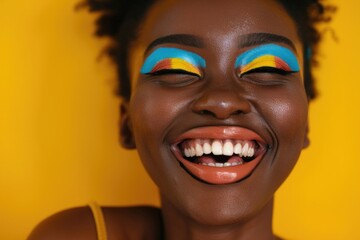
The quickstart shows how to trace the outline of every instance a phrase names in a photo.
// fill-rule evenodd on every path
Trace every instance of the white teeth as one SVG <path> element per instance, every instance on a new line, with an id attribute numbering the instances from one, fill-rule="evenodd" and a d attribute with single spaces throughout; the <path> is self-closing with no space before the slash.
<path id="1" fill-rule="evenodd" d="M 203 154 L 203 147 L 198 143 L 197 142 L 195 146 L 196 156 L 202 156 Z"/>
<path id="2" fill-rule="evenodd" d="M 212 148 L 210 144 L 210 141 L 205 141 L 203 145 L 203 153 L 206 154 L 210 154 L 212 152 Z"/>
<path id="3" fill-rule="evenodd" d="M 241 156 L 247 157 L 248 155 L 249 145 L 250 144 L 246 143 L 243 148 L 242 151 Z"/>
<path id="4" fill-rule="evenodd" d="M 188 149 L 186 147 L 184 150 L 184 154 L 186 157 L 190 157 L 190 154 Z"/>
<path id="5" fill-rule="evenodd" d="M 189 157 L 194 157 L 195 155 L 195 149 L 191 147 L 191 148 L 188 149 L 188 153 Z"/>
<path id="6" fill-rule="evenodd" d="M 240 141 L 228 140 L 213 140 L 205 139 L 207 140 L 195 139 L 197 140 L 187 142 L 183 147 L 183 153 L 185 157 L 200 157 L 206 154 L 220 155 L 231 156 L 235 154 L 241 157 L 253 157 L 255 154 L 255 150 L 254 145 L 248 142 L 242 143 Z"/>
<path id="7" fill-rule="evenodd" d="M 249 150 L 249 152 L 248 156 L 250 156 L 250 157 L 254 155 L 255 151 L 253 147 L 252 146 Z"/>
<path id="8" fill-rule="evenodd" d="M 219 167 L 219 168 L 223 167 L 236 166 L 241 165 L 244 163 L 242 162 L 237 162 L 231 163 L 225 162 L 227 163 L 201 163 L 201 165 L 213 167 Z"/>
<path id="9" fill-rule="evenodd" d="M 220 141 L 218 140 L 214 140 L 212 144 L 212 153 L 215 155 L 222 155 L 222 145 Z"/>
<path id="10" fill-rule="evenodd" d="M 234 152 L 234 150 L 232 142 L 230 140 L 226 140 L 223 146 L 222 150 L 222 154 L 226 156 L 232 156 Z"/>
<path id="11" fill-rule="evenodd" d="M 236 143 L 234 147 L 234 153 L 236 154 L 240 154 L 242 151 L 242 147 L 240 143 Z"/>
<path id="12" fill-rule="evenodd" d="M 235 166 L 243 164 L 243 162 L 234 162 L 230 165 Z"/>

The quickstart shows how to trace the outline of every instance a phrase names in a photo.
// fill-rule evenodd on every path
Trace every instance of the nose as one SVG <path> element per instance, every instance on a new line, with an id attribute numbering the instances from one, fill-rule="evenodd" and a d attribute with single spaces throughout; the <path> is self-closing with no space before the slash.
<path id="1" fill-rule="evenodd" d="M 200 97 L 193 102 L 192 109 L 193 112 L 204 115 L 210 115 L 218 119 L 224 120 L 234 115 L 249 113 L 251 111 L 251 107 L 249 101 L 245 98 L 243 93 L 240 92 L 241 90 L 237 92 L 236 89 L 218 87 L 218 88 L 207 89 Z"/>

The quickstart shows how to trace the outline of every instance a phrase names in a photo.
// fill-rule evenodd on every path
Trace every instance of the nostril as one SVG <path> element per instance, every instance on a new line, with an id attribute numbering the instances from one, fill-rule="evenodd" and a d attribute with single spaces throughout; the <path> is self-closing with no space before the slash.
<path id="1" fill-rule="evenodd" d="M 203 116 L 209 116 L 214 117 L 220 119 L 225 119 L 237 115 L 241 115 L 250 112 L 250 104 L 246 97 L 239 93 L 236 93 L 232 91 L 227 90 L 215 89 L 210 89 L 203 94 L 197 99 L 193 102 L 191 107 L 192 111 Z"/>
<path id="2" fill-rule="evenodd" d="M 212 112 L 208 110 L 202 110 L 198 112 L 200 113 L 198 114 L 205 115 L 210 115 L 214 116 L 216 115 Z"/>
<path id="3" fill-rule="evenodd" d="M 195 111 L 199 114 L 205 116 L 209 116 L 214 117 L 220 119 L 225 119 L 232 116 L 239 115 L 243 114 L 244 112 L 242 110 L 238 110 L 232 111 L 229 109 L 224 109 L 212 110 L 202 109 L 204 110 Z"/>
<path id="4" fill-rule="evenodd" d="M 243 113 L 243 111 L 242 110 L 239 110 L 235 111 L 231 114 L 234 115 L 238 115 Z"/>
<path id="5" fill-rule="evenodd" d="M 216 114 L 216 113 L 209 110 L 202 110 L 197 112 L 201 115 L 210 115 L 216 117 L 220 114 Z M 238 115 L 243 113 L 243 111 L 239 110 L 237 110 L 229 114 L 229 116 L 232 115 Z"/>

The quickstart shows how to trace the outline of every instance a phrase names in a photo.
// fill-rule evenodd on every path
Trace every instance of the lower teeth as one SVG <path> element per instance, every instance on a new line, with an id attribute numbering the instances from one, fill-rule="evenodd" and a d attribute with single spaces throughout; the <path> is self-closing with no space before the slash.
<path id="1" fill-rule="evenodd" d="M 225 162 L 227 163 L 201 163 L 201 165 L 215 167 L 226 167 L 233 166 L 242 165 L 243 163 L 244 162 L 239 162 L 229 163 Z"/>

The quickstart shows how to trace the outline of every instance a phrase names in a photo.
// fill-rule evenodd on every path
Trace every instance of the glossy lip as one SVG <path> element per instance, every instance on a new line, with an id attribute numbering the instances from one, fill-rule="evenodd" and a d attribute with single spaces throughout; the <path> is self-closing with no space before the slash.
<path id="1" fill-rule="evenodd" d="M 213 126 L 209 127 L 204 127 L 192 129 L 181 135 L 171 147 L 172 152 L 174 153 L 178 161 L 182 163 L 185 169 L 191 173 L 191 175 L 207 183 L 217 185 L 234 183 L 242 180 L 250 175 L 261 161 L 266 151 L 266 142 L 258 134 L 251 130 L 246 128 L 230 126 L 232 127 L 224 126 Z M 214 167 L 193 163 L 183 158 L 182 154 L 178 146 L 183 141 L 187 139 L 216 139 L 223 140 L 227 139 L 256 141 L 258 143 L 259 147 L 256 152 L 256 159 L 241 165 L 225 167 Z"/>

